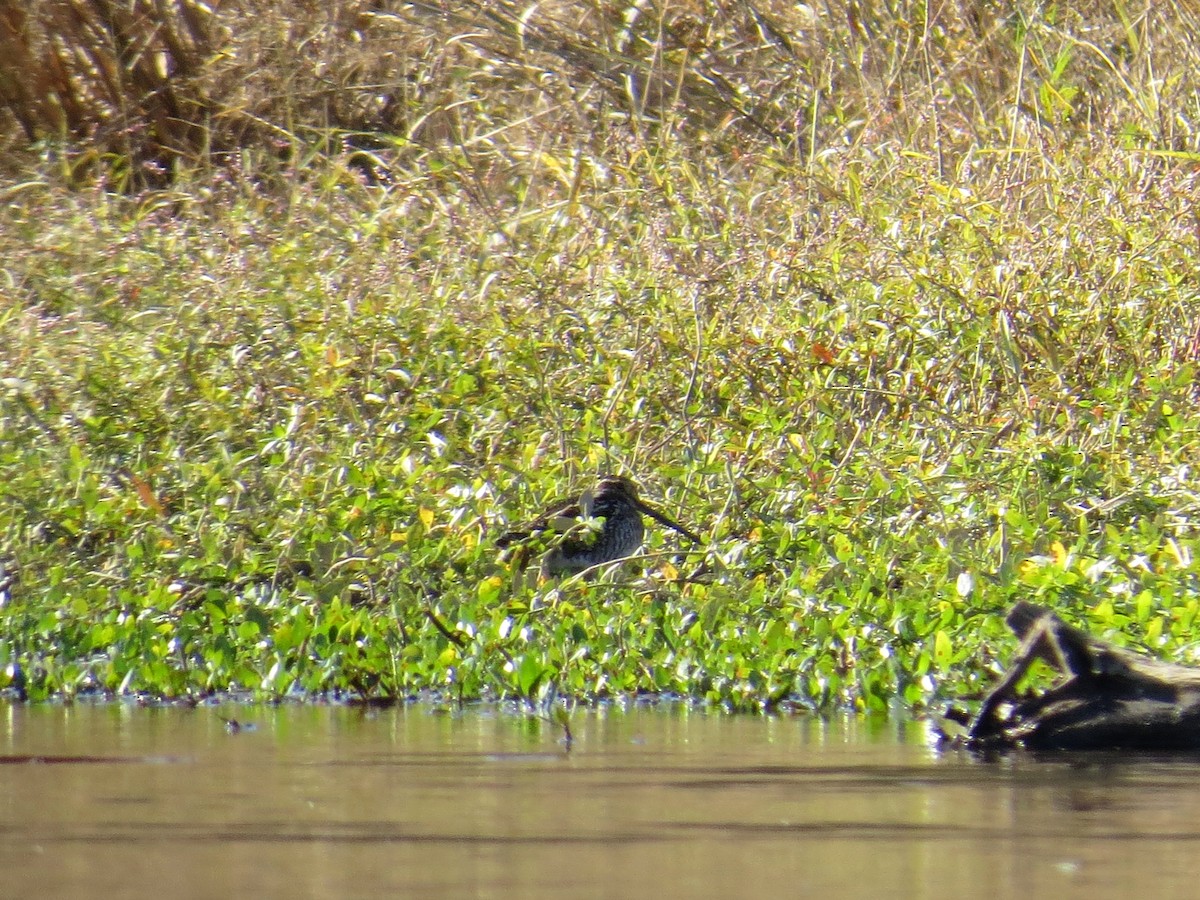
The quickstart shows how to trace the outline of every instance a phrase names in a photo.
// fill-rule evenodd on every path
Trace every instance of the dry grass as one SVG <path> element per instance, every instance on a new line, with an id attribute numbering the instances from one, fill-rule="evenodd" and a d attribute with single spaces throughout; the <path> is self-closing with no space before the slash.
<path id="1" fill-rule="evenodd" d="M 65 141 L 90 165 L 100 155 L 132 185 L 164 182 L 180 166 L 196 166 L 251 146 L 286 155 L 301 145 L 342 148 L 334 133 L 374 151 L 453 147 L 477 160 L 482 172 L 555 141 L 601 139 L 611 121 L 685 136 L 703 152 L 732 157 L 747 149 L 777 149 L 796 162 L 896 147 L 934 154 L 944 175 L 978 147 L 1036 149 L 1041 144 L 1115 136 L 1162 151 L 1196 152 L 1200 54 L 1191 38 L 1200 26 L 1195 8 L 1180 2 L 1131 4 L 1113 0 L 1069 8 L 1022 2 L 1012 5 L 963 0 L 933 4 L 737 2 L 609 3 L 425 2 L 374 4 L 356 0 L 268 5 L 232 0 L 207 6 L 194 0 L 10 0 L 0 5 L 0 131 L 7 145 Z"/>

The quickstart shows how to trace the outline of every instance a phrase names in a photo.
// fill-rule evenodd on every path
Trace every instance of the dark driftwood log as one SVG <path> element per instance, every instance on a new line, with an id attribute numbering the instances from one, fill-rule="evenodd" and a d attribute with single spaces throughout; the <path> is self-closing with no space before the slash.
<path id="1" fill-rule="evenodd" d="M 1200 669 L 1171 664 L 1104 643 L 1069 625 L 1045 607 L 1021 601 L 1012 608 L 1005 621 L 1023 643 L 1006 675 L 984 702 L 970 726 L 965 745 L 978 750 L 1000 750 L 1020 747 L 1031 750 L 1089 750 L 1200 751 Z M 1035 659 L 1041 659 L 1066 677 L 1040 696 L 1019 697 L 1015 688 Z"/>

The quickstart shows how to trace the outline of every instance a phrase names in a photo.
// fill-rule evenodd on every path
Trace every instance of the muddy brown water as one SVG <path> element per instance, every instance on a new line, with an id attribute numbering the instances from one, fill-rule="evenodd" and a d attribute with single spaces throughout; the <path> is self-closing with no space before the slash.
<path id="1" fill-rule="evenodd" d="M 1200 897 L 1200 758 L 1079 758 L 1057 761 L 1011 758 L 995 764 L 934 750 L 923 723 L 880 719 L 760 718 L 673 708 L 612 708 L 574 713 L 574 749 L 565 753 L 552 726 L 495 707 L 447 713 L 420 706 L 369 714 L 343 707 L 140 709 L 129 706 L 0 706 L 0 896 L 7 897 L 769 897 L 867 898 Z M 229 734 L 221 715 L 252 723 L 255 729 Z"/>

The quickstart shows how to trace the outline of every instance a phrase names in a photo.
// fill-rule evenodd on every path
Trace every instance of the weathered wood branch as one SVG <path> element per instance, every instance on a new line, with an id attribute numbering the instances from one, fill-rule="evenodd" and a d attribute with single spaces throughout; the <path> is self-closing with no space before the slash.
<path id="1" fill-rule="evenodd" d="M 972 749 L 1089 750 L 1200 751 L 1200 668 L 1176 665 L 1107 644 L 1064 622 L 1048 608 L 1021 601 L 1007 614 L 1006 623 L 1023 642 L 1007 673 L 984 701 L 962 743 Z M 1041 695 L 1020 697 L 1016 688 L 1034 661 L 1041 659 L 1065 677 Z"/>

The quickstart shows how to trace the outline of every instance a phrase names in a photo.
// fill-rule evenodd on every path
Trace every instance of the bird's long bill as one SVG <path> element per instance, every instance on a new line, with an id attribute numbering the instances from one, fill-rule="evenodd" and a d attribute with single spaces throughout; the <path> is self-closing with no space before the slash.
<path id="1" fill-rule="evenodd" d="M 639 500 L 637 506 L 644 514 L 648 515 L 662 524 L 667 526 L 675 530 L 697 544 L 703 543 L 702 539 L 686 528 L 652 507 Z"/>

